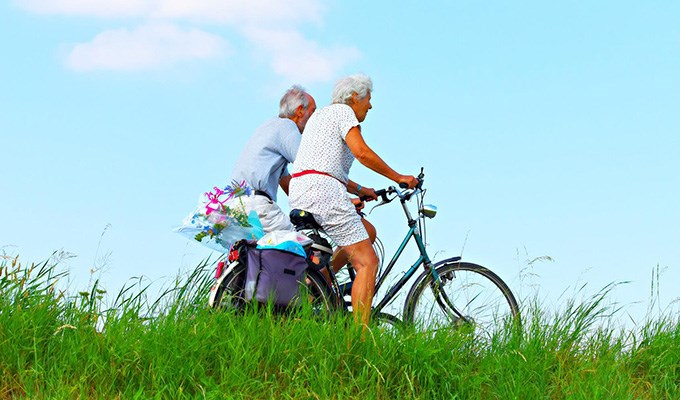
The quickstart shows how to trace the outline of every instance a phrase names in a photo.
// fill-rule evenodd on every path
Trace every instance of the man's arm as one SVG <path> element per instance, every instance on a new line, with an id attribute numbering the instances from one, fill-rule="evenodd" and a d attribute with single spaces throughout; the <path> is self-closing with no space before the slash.
<path id="1" fill-rule="evenodd" d="M 282 176 L 279 181 L 279 184 L 281 188 L 287 196 L 289 193 L 289 184 L 291 179 L 291 175 L 284 175 L 286 176 Z"/>

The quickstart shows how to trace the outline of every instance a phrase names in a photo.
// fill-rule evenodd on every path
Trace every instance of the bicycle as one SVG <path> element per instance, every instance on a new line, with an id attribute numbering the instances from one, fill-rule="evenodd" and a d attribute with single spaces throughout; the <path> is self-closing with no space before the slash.
<path id="1" fill-rule="evenodd" d="M 425 220 L 434 218 L 437 212 L 436 207 L 422 203 L 427 189 L 423 189 L 424 174 L 421 168 L 418 185 L 412 189 L 392 187 L 375 191 L 381 201 L 373 209 L 391 203 L 394 199 L 399 199 L 406 217 L 409 229 L 384 271 L 380 271 L 376 279 L 375 294 L 381 288 L 411 239 L 415 242 L 420 256 L 396 283 L 392 284 L 377 303 L 375 297 L 372 312 L 373 319 L 393 325 L 408 324 L 421 329 L 437 329 L 443 326 L 471 326 L 480 334 L 488 335 L 509 321 L 519 322 L 519 307 L 513 293 L 500 277 L 487 268 L 473 263 L 464 262 L 457 256 L 433 263 L 427 252 L 424 239 L 425 233 Z M 320 252 L 323 257 L 313 262 L 310 258 L 306 284 L 314 309 L 330 313 L 338 309 L 348 311 L 352 304 L 344 299 L 351 291 L 354 276 L 351 264 L 347 266 L 350 278 L 348 282 L 340 283 L 330 267 L 331 245 L 321 236 L 322 230 L 311 214 L 302 210 L 292 210 L 291 220 L 298 231 L 305 231 L 314 241 L 308 250 L 309 254 Z M 240 307 L 244 300 L 239 295 L 245 276 L 245 267 L 235 262 L 217 286 L 215 300 L 211 305 L 219 307 L 225 304 L 224 294 L 228 294 L 228 305 Z M 423 271 L 414 281 L 405 299 L 401 320 L 384 310 L 422 266 Z M 419 214 L 414 219 L 407 204 L 415 197 Z M 320 272 L 325 268 L 328 272 L 328 281 Z"/>

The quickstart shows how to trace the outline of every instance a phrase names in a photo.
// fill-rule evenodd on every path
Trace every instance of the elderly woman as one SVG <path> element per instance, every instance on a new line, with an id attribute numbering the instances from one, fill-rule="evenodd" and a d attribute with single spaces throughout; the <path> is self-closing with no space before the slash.
<path id="1" fill-rule="evenodd" d="M 385 163 L 364 141 L 360 125 L 364 120 L 371 105 L 372 82 L 368 76 L 357 74 L 340 79 L 334 87 L 331 105 L 317 110 L 308 121 L 293 166 L 289 190 L 290 207 L 305 210 L 314 214 L 316 220 L 338 247 L 334 256 L 350 261 L 357 272 L 352 291 L 352 306 L 357 320 L 365 324 L 369 321 L 374 291 L 378 260 L 365 227 L 350 198 L 349 193 L 374 199 L 378 198 L 374 190 L 360 185 L 348 179 L 349 170 L 355 158 L 365 166 L 397 183 L 405 183 L 412 189 L 417 183 L 415 176 L 399 174 Z"/>

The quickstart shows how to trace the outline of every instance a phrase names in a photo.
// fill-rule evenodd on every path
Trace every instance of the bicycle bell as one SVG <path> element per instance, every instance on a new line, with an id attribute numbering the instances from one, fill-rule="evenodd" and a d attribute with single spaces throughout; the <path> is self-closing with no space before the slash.
<path id="1" fill-rule="evenodd" d="M 435 205 L 429 204 L 424 204 L 419 211 L 421 215 L 422 215 L 429 218 L 434 218 L 437 213 L 437 208 Z"/>

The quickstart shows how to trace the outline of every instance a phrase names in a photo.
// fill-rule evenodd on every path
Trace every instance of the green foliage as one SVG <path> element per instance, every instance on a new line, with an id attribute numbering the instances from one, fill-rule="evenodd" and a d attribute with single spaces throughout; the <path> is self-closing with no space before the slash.
<path id="1" fill-rule="evenodd" d="M 0 398 L 63 399 L 80 398 L 172 398 L 383 399 L 447 399 L 570 398 L 645 399 L 678 398 L 680 381 L 680 324 L 676 317 L 649 323 L 636 332 L 615 331 L 599 324 L 616 312 L 604 303 L 609 288 L 583 303 L 570 302 L 559 316 L 547 316 L 536 303 L 523 308 L 523 327 L 511 324 L 484 343 L 462 329 L 448 328 L 427 332 L 406 328 L 394 331 L 372 325 L 367 331 L 357 328 L 350 317 L 341 314 L 320 321 L 305 309 L 294 315 L 275 315 L 265 307 L 255 308 L 239 315 L 227 312 L 213 313 L 205 307 L 211 264 L 207 260 L 151 303 L 141 282 L 124 287 L 106 307 L 106 295 L 96 281 L 89 290 L 70 296 L 55 289 L 59 274 L 47 263 L 23 269 L 15 258 L 0 263 Z"/>

